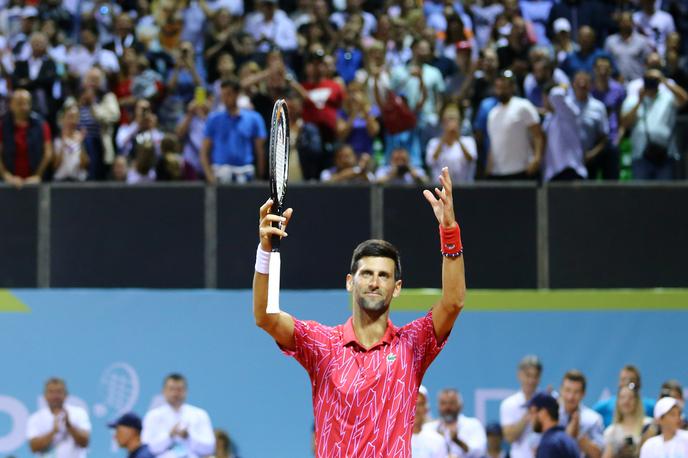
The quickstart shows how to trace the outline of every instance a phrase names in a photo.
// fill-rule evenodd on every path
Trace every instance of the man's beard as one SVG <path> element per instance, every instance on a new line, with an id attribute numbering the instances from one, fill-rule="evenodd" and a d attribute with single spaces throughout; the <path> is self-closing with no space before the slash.
<path id="1" fill-rule="evenodd" d="M 458 412 L 454 413 L 455 412 L 447 412 L 441 414 L 442 421 L 445 423 L 453 423 L 457 421 L 458 416 Z"/>
<path id="2" fill-rule="evenodd" d="M 533 431 L 537 433 L 541 433 L 543 429 L 543 426 L 539 419 L 535 419 L 533 425 Z"/>
<path id="3" fill-rule="evenodd" d="M 504 104 L 508 103 L 511 97 L 511 95 L 507 94 L 503 94 L 496 96 L 500 103 Z"/>
<path id="4" fill-rule="evenodd" d="M 386 298 L 382 297 L 378 299 L 374 299 L 365 297 L 364 295 L 359 295 L 356 300 L 358 306 L 362 309 L 366 311 L 373 312 L 382 312 L 387 309 L 389 304 L 386 302 Z"/>

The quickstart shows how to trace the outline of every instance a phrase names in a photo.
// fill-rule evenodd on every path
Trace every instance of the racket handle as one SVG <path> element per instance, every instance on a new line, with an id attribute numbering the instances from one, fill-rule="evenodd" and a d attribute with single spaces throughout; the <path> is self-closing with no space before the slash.
<path id="1" fill-rule="evenodd" d="M 276 314 L 280 313 L 279 301 L 280 279 L 281 263 L 280 252 L 276 251 L 272 251 L 270 256 L 268 284 L 268 296 L 266 313 L 271 314 Z"/>

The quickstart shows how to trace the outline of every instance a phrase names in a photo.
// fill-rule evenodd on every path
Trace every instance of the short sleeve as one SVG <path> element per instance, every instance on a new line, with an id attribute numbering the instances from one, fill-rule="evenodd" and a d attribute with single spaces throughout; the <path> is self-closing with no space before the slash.
<path id="1" fill-rule="evenodd" d="M 49 125 L 47 122 L 43 122 L 42 125 L 43 134 L 44 142 L 50 142 L 52 139 L 51 130 Z"/>
<path id="2" fill-rule="evenodd" d="M 255 134 L 255 138 L 261 139 L 265 139 L 266 137 L 266 130 L 265 123 L 263 119 L 258 113 L 253 113 L 256 115 L 254 116 L 256 127 Z"/>
<path id="3" fill-rule="evenodd" d="M 435 334 L 432 316 L 432 310 L 423 317 L 419 318 L 404 326 L 400 330 L 401 338 L 408 338 L 411 342 L 414 353 L 414 359 L 417 363 L 416 368 L 418 372 L 419 381 L 431 363 L 445 346 L 448 336 L 443 341 L 439 342 Z"/>
<path id="4" fill-rule="evenodd" d="M 503 401 L 500 405 L 500 423 L 502 427 L 515 424 L 521 419 L 523 415 L 518 408 L 514 408 L 512 400 L 514 398 L 510 397 Z"/>
<path id="5" fill-rule="evenodd" d="M 215 123 L 216 117 L 209 117 L 205 127 L 205 134 L 204 134 L 206 139 L 213 139 L 215 135 Z"/>
<path id="6" fill-rule="evenodd" d="M 521 111 L 521 116 L 525 124 L 529 127 L 536 124 L 539 124 L 540 120 L 537 110 L 534 105 L 530 102 L 524 99 L 524 102 Z"/>
<path id="7" fill-rule="evenodd" d="M 477 145 L 475 139 L 471 136 L 463 136 L 459 139 L 461 143 L 472 158 L 475 159 L 477 158 Z"/>
<path id="8" fill-rule="evenodd" d="M 294 322 L 294 328 L 295 350 L 289 350 L 280 346 L 283 353 L 288 356 L 294 357 L 310 374 L 314 373 L 320 361 L 330 352 L 331 344 L 334 334 L 334 329 L 313 321 L 303 321 L 293 318 Z"/>
<path id="9" fill-rule="evenodd" d="M 40 429 L 40 419 L 37 414 L 34 414 L 29 417 L 26 428 L 26 436 L 28 440 L 33 439 L 45 433 Z"/>

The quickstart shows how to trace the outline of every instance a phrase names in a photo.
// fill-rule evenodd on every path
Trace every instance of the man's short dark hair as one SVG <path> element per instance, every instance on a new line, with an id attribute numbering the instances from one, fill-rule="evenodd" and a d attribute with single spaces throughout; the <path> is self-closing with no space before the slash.
<path id="1" fill-rule="evenodd" d="M 234 77 L 228 77 L 230 78 L 223 79 L 221 82 L 221 87 L 222 89 L 227 88 L 231 88 L 236 92 L 238 93 L 240 91 L 241 87 L 240 83 L 238 79 Z"/>
<path id="2" fill-rule="evenodd" d="M 167 382 L 171 380 L 174 381 L 179 382 L 183 382 L 185 386 L 186 384 L 187 386 L 187 381 L 185 377 L 182 374 L 178 373 L 171 373 L 165 377 L 163 384 L 163 386 L 167 384 Z"/>
<path id="3" fill-rule="evenodd" d="M 353 253 L 350 270 L 351 275 L 354 275 L 358 269 L 358 263 L 361 258 L 366 257 L 385 257 L 393 260 L 395 265 L 395 274 L 394 272 L 395 281 L 401 279 L 401 264 L 399 250 L 393 245 L 385 240 L 373 239 L 360 243 L 356 248 Z"/>
<path id="4" fill-rule="evenodd" d="M 52 377 L 48 379 L 47 379 L 44 385 L 45 389 L 46 388 L 50 385 L 61 385 L 66 391 L 66 385 L 65 381 L 61 378 L 57 377 Z"/>
<path id="5" fill-rule="evenodd" d="M 583 392 L 587 391 L 586 390 L 587 383 L 585 375 L 581 371 L 573 369 L 566 372 L 563 377 L 563 380 L 569 380 L 569 381 L 581 383 Z"/>

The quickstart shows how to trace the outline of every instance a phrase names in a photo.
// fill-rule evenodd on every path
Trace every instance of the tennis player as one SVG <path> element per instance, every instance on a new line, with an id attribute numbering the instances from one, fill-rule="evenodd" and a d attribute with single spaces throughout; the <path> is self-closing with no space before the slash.
<path id="1" fill-rule="evenodd" d="M 465 291 L 464 265 L 459 227 L 454 214 L 451 181 L 448 169 L 444 167 L 440 177 L 441 189 L 422 191 L 439 223 L 442 259 L 442 297 L 426 315 L 402 327 L 397 327 L 388 319 L 391 301 L 400 294 L 402 285 L 399 253 L 393 245 L 383 240 L 367 240 L 354 249 L 350 272 L 346 277 L 346 288 L 352 294 L 353 313 L 346 323 L 335 327 L 329 327 L 313 321 L 301 321 L 284 312 L 267 315 L 268 267 L 272 235 L 287 237 L 285 230 L 293 213 L 292 209 L 287 209 L 282 217 L 268 213 L 273 201 L 269 200 L 260 208 L 259 243 L 253 287 L 255 323 L 273 337 L 286 355 L 292 356 L 306 369 L 311 380 L 315 425 L 316 457 L 321 458 L 410 458 L 416 398 L 425 371 L 444 346 L 455 321 L 463 307 Z M 273 228 L 271 222 L 282 222 L 282 228 Z"/>

